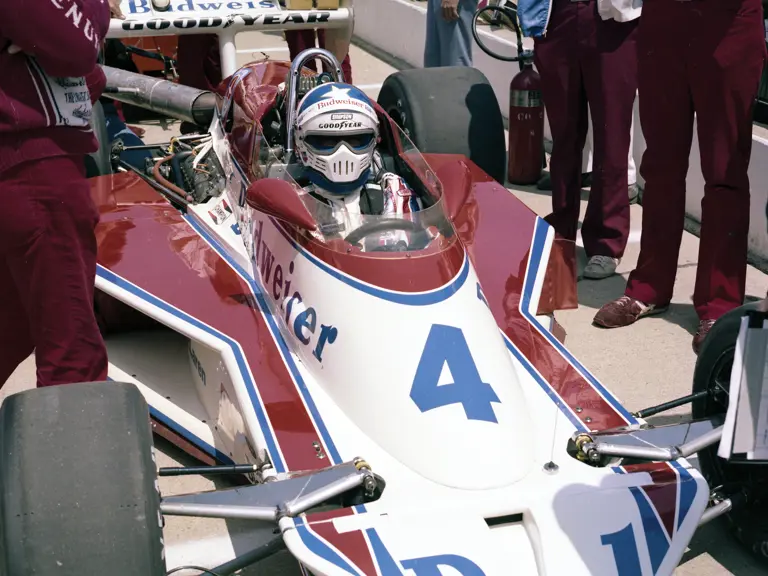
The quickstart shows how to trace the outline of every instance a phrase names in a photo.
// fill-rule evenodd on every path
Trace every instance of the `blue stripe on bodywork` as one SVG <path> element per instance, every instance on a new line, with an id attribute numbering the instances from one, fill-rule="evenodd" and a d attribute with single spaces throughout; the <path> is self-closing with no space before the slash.
<path id="1" fill-rule="evenodd" d="M 205 228 L 192 218 L 185 215 L 185 219 L 193 229 L 211 244 L 219 255 L 223 259 L 247 282 L 255 297 L 261 311 L 283 355 L 286 365 L 291 373 L 316 425 L 321 436 L 335 464 L 341 463 L 341 458 L 322 419 L 293 358 L 286 342 L 276 323 L 275 319 L 261 290 L 251 275 L 232 259 L 218 240 L 207 232 Z"/>
<path id="2" fill-rule="evenodd" d="M 375 529 L 369 528 L 365 530 L 372 547 L 376 562 L 380 569 L 381 576 L 402 576 L 403 573 L 396 562 L 389 553 Z M 363 511 L 365 511 L 363 506 Z"/>
<path id="3" fill-rule="evenodd" d="M 525 318 L 533 324 L 542 328 L 542 332 L 552 346 L 561 353 L 573 366 L 577 368 L 593 387 L 600 392 L 614 409 L 630 424 L 634 424 L 638 422 L 625 407 L 606 389 L 596 379 L 554 336 L 551 332 L 543 328 L 530 310 L 530 304 L 538 270 L 541 264 L 549 226 L 542 218 L 537 217 L 529 264 L 532 269 L 527 272 L 524 285 L 520 308 Z"/>
<path id="4" fill-rule="evenodd" d="M 330 563 L 334 564 L 353 576 L 360 576 L 360 572 L 356 570 L 334 550 L 308 529 L 301 517 L 294 518 L 297 531 L 300 535 L 304 543 L 311 552 Z"/>
<path id="5" fill-rule="evenodd" d="M 671 464 L 678 472 L 680 476 L 679 489 L 678 517 L 677 528 L 679 530 L 692 506 L 698 491 L 698 484 L 689 471 L 682 466 L 678 461 L 672 461 Z"/>

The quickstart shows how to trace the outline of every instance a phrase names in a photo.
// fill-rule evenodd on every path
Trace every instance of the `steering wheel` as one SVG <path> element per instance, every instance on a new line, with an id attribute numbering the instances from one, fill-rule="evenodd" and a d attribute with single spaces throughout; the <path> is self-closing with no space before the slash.
<path id="1" fill-rule="evenodd" d="M 416 234 L 422 233 L 427 239 L 429 236 L 427 230 L 422 224 L 409 220 L 397 218 L 383 218 L 364 223 L 343 239 L 351 244 L 359 244 L 362 239 L 373 234 L 399 230 Z"/>

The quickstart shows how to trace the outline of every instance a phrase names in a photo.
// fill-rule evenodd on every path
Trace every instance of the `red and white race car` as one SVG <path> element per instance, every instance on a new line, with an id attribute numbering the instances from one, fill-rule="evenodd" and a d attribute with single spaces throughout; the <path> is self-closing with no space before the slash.
<path id="1" fill-rule="evenodd" d="M 0 572 L 10 575 L 96 574 L 160 576 L 175 568 L 162 551 L 163 516 L 178 515 L 250 520 L 259 529 L 250 552 L 199 572 L 224 575 L 259 561 L 284 545 L 306 572 L 317 575 L 416 576 L 539 574 L 672 575 L 698 525 L 735 507 L 739 494 L 755 494 L 751 484 L 712 485 L 684 458 L 698 450 L 711 450 L 720 437 L 723 410 L 713 403 L 698 409 L 699 420 L 666 427 L 646 427 L 568 351 L 553 312 L 576 305 L 570 246 L 502 185 L 505 157 L 502 118 L 491 87 L 478 70 L 445 68 L 399 72 L 386 79 L 376 106 L 382 129 L 378 150 L 389 170 L 404 178 L 426 207 L 397 220 L 367 215 L 362 226 L 342 236 L 323 233 L 316 201 L 301 188 L 301 168 L 292 151 L 293 124 L 300 96 L 317 83 L 341 79 L 339 61 L 329 52 L 314 48 L 292 62 L 256 61 L 232 73 L 208 107 L 188 115 L 169 95 L 189 96 L 187 111 L 200 97 L 170 83 L 108 71 L 114 97 L 178 114 L 205 126 L 201 131 L 154 147 L 156 160 L 148 171 L 118 159 L 91 180 L 100 213 L 97 311 L 105 331 L 111 381 L 22 392 L 6 399 L 0 411 L 3 499 L 0 505 Z M 167 498 L 158 493 L 149 418 L 155 430 L 201 460 L 200 469 L 161 470 L 160 475 L 238 473 L 250 486 Z M 405 252 L 363 250 L 364 238 L 392 230 L 406 231 L 410 242 Z M 310 75 L 303 66 L 318 57 L 331 72 Z"/>

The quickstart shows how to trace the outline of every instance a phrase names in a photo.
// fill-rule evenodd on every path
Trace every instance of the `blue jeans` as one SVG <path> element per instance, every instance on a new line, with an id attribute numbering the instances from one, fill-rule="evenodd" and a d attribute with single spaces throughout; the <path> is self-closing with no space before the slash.
<path id="1" fill-rule="evenodd" d="M 478 5 L 478 0 L 460 0 L 458 5 L 459 19 L 451 22 L 445 20 L 442 15 L 441 6 L 441 0 L 428 0 L 427 11 L 427 24 L 424 61 L 424 67 L 457 66 L 473 67 L 472 54 L 472 45 L 474 41 L 472 33 L 472 20 Z"/>

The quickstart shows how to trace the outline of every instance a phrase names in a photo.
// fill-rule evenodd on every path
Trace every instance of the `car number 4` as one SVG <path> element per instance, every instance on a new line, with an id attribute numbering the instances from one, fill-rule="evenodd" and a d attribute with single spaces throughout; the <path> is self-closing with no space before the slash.
<path id="1" fill-rule="evenodd" d="M 468 419 L 497 423 L 492 403 L 500 403 L 498 396 L 489 383 L 483 382 L 462 330 L 451 326 L 435 324 L 431 328 L 419 362 L 410 392 L 410 397 L 422 413 L 441 407 L 456 404 L 461 404 Z M 439 384 L 440 377 L 446 364 L 454 381 L 444 384 Z"/>

